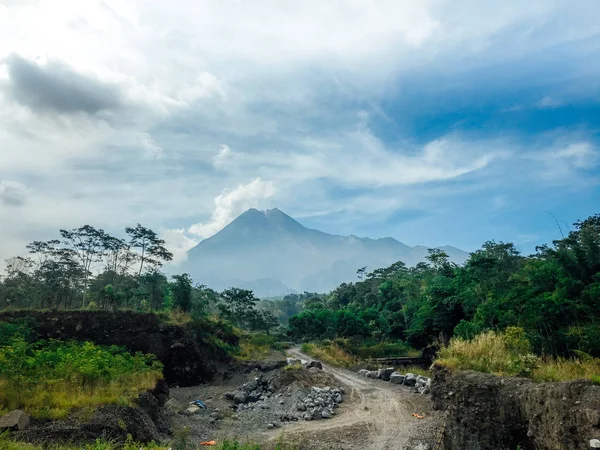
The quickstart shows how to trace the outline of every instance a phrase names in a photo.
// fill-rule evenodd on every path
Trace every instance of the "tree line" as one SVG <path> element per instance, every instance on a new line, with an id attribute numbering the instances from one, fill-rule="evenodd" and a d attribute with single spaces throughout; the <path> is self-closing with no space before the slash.
<path id="1" fill-rule="evenodd" d="M 163 264 L 172 260 L 173 254 L 165 247 L 165 242 L 152 230 L 139 224 L 134 227 L 127 227 L 122 238 L 113 236 L 101 229 L 88 225 L 69 230 L 59 230 L 59 238 L 46 241 L 35 241 L 27 245 L 29 255 L 15 257 L 6 261 L 6 274 L 0 278 L 0 308 L 63 309 L 127 309 L 143 311 L 169 311 L 178 310 L 199 318 L 213 313 L 245 330 L 269 332 L 278 325 L 275 312 L 259 306 L 259 301 L 251 291 L 233 288 L 218 292 L 200 284 L 195 284 L 188 274 L 179 274 L 168 277 L 160 271 Z"/>
<path id="2" fill-rule="evenodd" d="M 453 335 L 469 339 L 488 330 L 501 330 L 511 326 L 523 327 L 538 354 L 570 355 L 574 349 L 600 357 L 600 214 L 575 223 L 567 236 L 548 245 L 539 246 L 533 255 L 522 255 L 512 243 L 488 241 L 461 266 L 451 263 L 447 254 L 439 250 L 430 250 L 427 261 L 408 268 L 401 262 L 367 274 L 361 267 L 358 282 L 342 284 L 328 295 L 311 302 L 305 302 L 303 311 L 289 319 L 289 334 L 296 339 L 350 338 L 379 341 L 402 340 L 419 349 L 432 344 L 445 344 Z"/>

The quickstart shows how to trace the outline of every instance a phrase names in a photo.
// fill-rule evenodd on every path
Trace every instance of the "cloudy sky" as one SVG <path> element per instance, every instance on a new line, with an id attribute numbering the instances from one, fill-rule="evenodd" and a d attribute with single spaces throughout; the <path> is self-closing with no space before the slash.
<path id="1" fill-rule="evenodd" d="M 487 239 L 513 241 L 526 253 L 538 244 L 561 237 L 552 215 L 564 226 L 600 210 L 600 0 L 542 0 L 490 2 L 475 0 L 178 0 L 174 1 L 0 0 L 0 260 L 21 253 L 26 242 L 55 237 L 57 229 L 89 223 L 115 232 L 138 221 L 162 232 L 178 255 L 203 238 L 210 236 L 245 209 L 278 207 L 307 225 L 328 232 L 375 237 L 393 236 L 408 244 L 453 245 L 472 251 Z"/>

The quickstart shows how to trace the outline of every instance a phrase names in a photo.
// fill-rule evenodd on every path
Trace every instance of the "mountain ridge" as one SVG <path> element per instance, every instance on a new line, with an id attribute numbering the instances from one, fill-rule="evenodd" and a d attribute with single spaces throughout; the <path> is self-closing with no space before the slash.
<path id="1" fill-rule="evenodd" d="M 369 271 L 401 261 L 410 266 L 425 260 L 428 247 L 422 246 L 411 247 L 392 237 L 376 238 L 336 235 L 305 227 L 297 221 L 277 208 L 262 211 L 252 208 L 241 214 L 213 236 L 204 240 L 189 251 L 181 269 L 187 272 L 196 280 L 216 289 L 231 287 L 252 286 L 258 296 L 284 295 L 296 291 L 325 292 L 332 290 L 341 283 L 355 280 L 357 269 L 366 265 Z M 448 245 L 435 248 L 444 249 L 455 263 L 464 263 L 469 253 Z"/>

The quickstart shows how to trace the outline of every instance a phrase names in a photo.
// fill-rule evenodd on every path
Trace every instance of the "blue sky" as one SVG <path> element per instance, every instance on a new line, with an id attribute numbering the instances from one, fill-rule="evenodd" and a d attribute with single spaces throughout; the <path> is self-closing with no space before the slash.
<path id="1" fill-rule="evenodd" d="M 489 239 L 512 241 L 524 252 L 532 252 L 536 245 L 561 237 L 553 215 L 565 230 L 575 221 L 600 211 L 600 1 L 571 2 L 554 0 L 492 3 L 469 0 L 381 0 L 281 1 L 269 0 L 181 0 L 172 2 L 66 1 L 0 1 L 0 237 L 0 260 L 22 252 L 27 241 L 54 237 L 56 229 L 90 223 L 115 232 L 139 221 L 160 231 L 180 260 L 194 244 L 216 232 L 245 209 L 278 207 L 308 226 L 332 233 L 376 237 L 392 236 L 410 245 L 453 245 L 472 251 Z"/>

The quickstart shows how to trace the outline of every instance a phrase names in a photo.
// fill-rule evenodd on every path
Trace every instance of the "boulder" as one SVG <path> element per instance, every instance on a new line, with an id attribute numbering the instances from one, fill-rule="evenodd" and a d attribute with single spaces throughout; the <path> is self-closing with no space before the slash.
<path id="1" fill-rule="evenodd" d="M 193 415 L 199 413 L 201 410 L 201 408 L 195 405 L 192 405 L 185 410 L 185 411 L 187 415 Z"/>
<path id="2" fill-rule="evenodd" d="M 398 372 L 393 372 L 390 376 L 390 382 L 396 384 L 403 384 L 404 378 L 405 378 L 404 375 Z"/>
<path id="3" fill-rule="evenodd" d="M 307 369 L 313 368 L 313 367 L 318 369 L 321 370 L 323 369 L 322 364 L 321 362 L 317 361 L 311 361 L 305 365 Z"/>
<path id="4" fill-rule="evenodd" d="M 339 403 L 338 404 L 343 402 L 343 398 L 342 398 L 341 394 L 338 393 L 333 399 L 335 402 L 335 403 Z"/>
<path id="5" fill-rule="evenodd" d="M 416 375 L 411 373 L 407 373 L 404 378 L 403 384 L 407 386 L 413 387 L 416 383 L 417 377 Z"/>
<path id="6" fill-rule="evenodd" d="M 234 391 L 233 394 L 232 398 L 235 404 L 247 403 L 248 397 L 246 393 L 242 391 Z"/>
<path id="7" fill-rule="evenodd" d="M 318 407 L 311 412 L 313 421 L 314 420 L 318 420 L 322 418 L 321 415 L 323 409 Z"/>
<path id="8" fill-rule="evenodd" d="M 287 365 L 301 365 L 302 363 L 300 359 L 293 358 L 289 358 L 289 356 L 286 361 Z"/>
<path id="9" fill-rule="evenodd" d="M 331 412 L 326 409 L 321 412 L 321 418 L 324 419 L 330 419 L 332 416 Z"/>
<path id="10" fill-rule="evenodd" d="M 384 380 L 385 381 L 390 381 L 390 377 L 392 373 L 393 373 L 395 369 L 393 367 L 391 368 L 380 369 L 379 372 L 379 378 Z"/>
<path id="11" fill-rule="evenodd" d="M 367 375 L 369 371 L 366 369 L 360 369 L 358 372 L 359 375 L 365 376 Z"/>
<path id="12" fill-rule="evenodd" d="M 24 411 L 20 410 L 14 410 L 3 416 L 0 419 L 0 431 L 10 430 L 11 431 L 21 431 L 25 429 L 29 426 L 30 420 L 28 415 Z"/>
<path id="13" fill-rule="evenodd" d="M 417 376 L 416 383 L 415 383 L 417 387 L 422 387 L 426 385 L 429 379 L 429 378 L 422 376 Z"/>
<path id="14" fill-rule="evenodd" d="M 183 405 L 175 399 L 171 398 L 165 403 L 164 408 L 170 411 L 174 412 L 178 412 L 182 410 L 183 409 Z"/>

